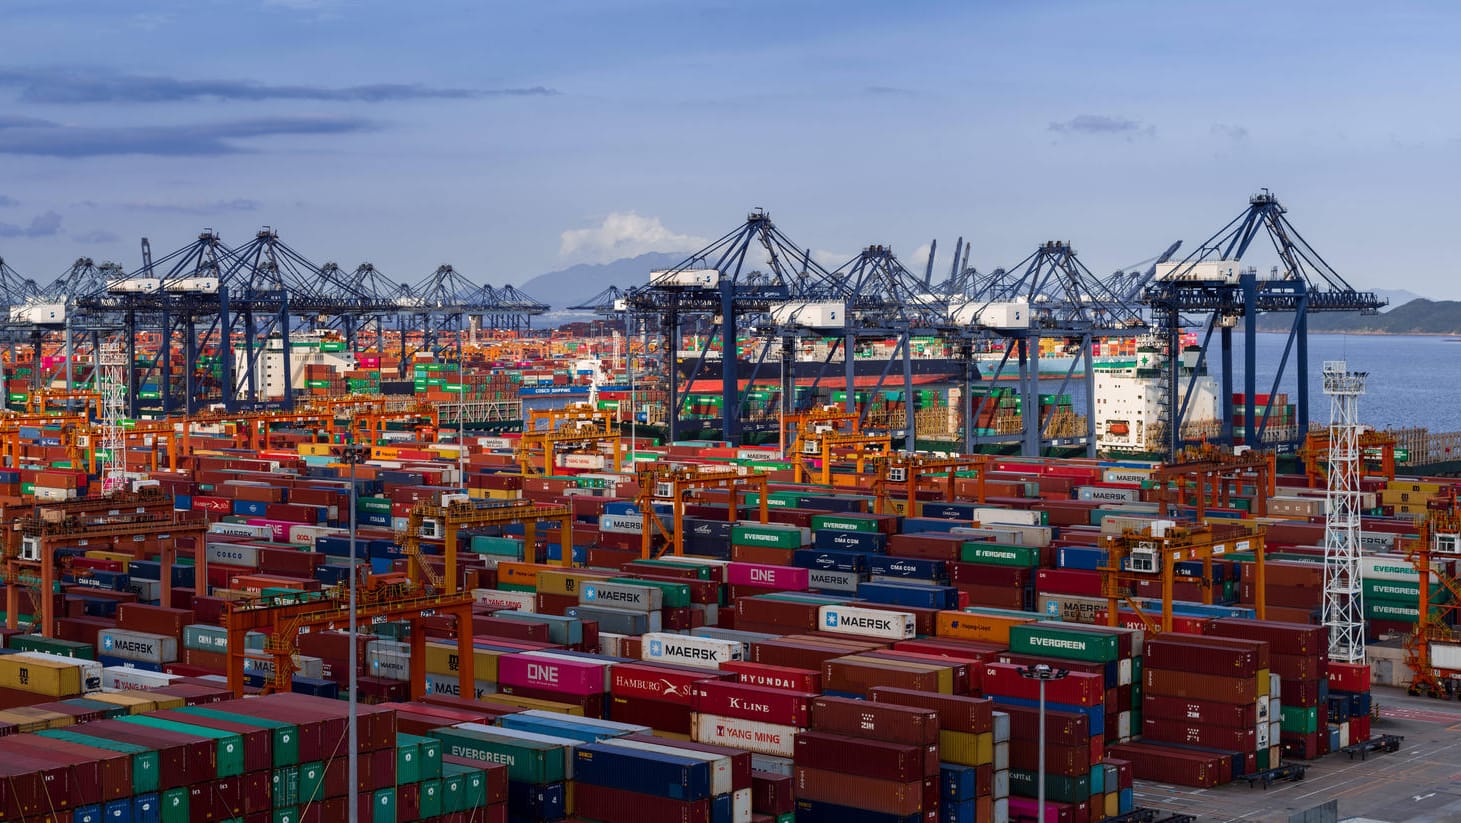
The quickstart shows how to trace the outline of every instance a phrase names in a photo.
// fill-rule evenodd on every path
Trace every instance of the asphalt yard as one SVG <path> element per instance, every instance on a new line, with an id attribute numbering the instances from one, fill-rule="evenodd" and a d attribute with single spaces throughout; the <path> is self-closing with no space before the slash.
<path id="1" fill-rule="evenodd" d="M 1339 820 L 1365 820 L 1383 823 L 1461 823 L 1461 703 L 1413 697 L 1395 688 L 1377 688 L 1373 695 L 1381 710 L 1381 718 L 1373 724 L 1372 733 L 1401 735 L 1405 738 L 1398 753 L 1370 753 L 1365 760 L 1337 752 L 1308 763 L 1304 780 L 1275 783 L 1265 790 L 1260 783 L 1251 788 L 1245 779 L 1215 789 L 1197 789 L 1138 781 L 1135 793 L 1137 806 L 1196 816 L 1199 821 L 1288 821 L 1290 816 L 1332 800 L 1338 800 Z"/>

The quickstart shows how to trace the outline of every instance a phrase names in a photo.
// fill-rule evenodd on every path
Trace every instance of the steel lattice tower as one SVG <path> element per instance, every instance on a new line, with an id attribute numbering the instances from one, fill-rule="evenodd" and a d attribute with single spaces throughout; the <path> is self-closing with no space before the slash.
<path id="1" fill-rule="evenodd" d="M 126 373 L 128 361 L 124 346 L 115 342 L 108 342 L 102 345 L 96 365 L 97 383 L 101 395 L 104 432 L 102 447 L 106 450 L 108 456 L 102 471 L 102 492 L 108 494 L 124 489 L 126 485 L 125 439 L 122 429 L 122 420 L 126 415 L 128 398 Z"/>
<path id="2" fill-rule="evenodd" d="M 1359 446 L 1358 397 L 1365 393 L 1366 372 L 1349 372 L 1345 361 L 1326 361 L 1323 365 L 1323 390 L 1331 399 L 1330 448 L 1328 469 L 1323 617 L 1329 632 L 1329 658 L 1340 662 L 1363 663 L 1365 659 L 1364 617 L 1360 557 L 1360 477 L 1362 462 Z"/>

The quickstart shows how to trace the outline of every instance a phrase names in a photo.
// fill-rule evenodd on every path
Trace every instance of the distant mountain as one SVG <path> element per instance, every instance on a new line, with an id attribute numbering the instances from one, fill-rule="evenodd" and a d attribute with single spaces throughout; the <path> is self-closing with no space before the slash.
<path id="1" fill-rule="evenodd" d="M 672 267 L 684 260 L 687 254 L 652 252 L 633 257 L 600 264 L 578 264 L 564 269 L 534 276 L 517 287 L 534 298 L 552 306 L 554 315 L 571 306 L 581 305 L 613 284 L 622 289 L 647 283 L 650 271 Z"/>
<path id="2" fill-rule="evenodd" d="M 1396 290 L 1376 289 L 1372 291 L 1379 297 L 1389 301 L 1389 305 L 1381 310 L 1382 313 L 1388 312 L 1398 307 L 1418 299 L 1422 299 L 1421 295 L 1402 289 Z"/>
<path id="3" fill-rule="evenodd" d="M 1370 316 L 1347 313 L 1310 314 L 1308 324 L 1309 332 L 1343 332 L 1389 334 L 1461 334 L 1461 301 L 1433 301 L 1421 298 L 1396 306 L 1381 314 Z M 1259 326 L 1265 330 L 1286 331 L 1291 327 L 1291 314 L 1264 315 Z"/>

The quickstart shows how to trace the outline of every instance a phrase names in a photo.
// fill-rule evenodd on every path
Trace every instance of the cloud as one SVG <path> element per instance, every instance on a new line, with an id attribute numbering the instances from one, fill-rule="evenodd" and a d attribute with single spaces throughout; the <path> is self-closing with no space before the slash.
<path id="1" fill-rule="evenodd" d="M 249 212 L 258 210 L 261 205 L 258 201 L 243 198 L 195 203 L 128 202 L 121 204 L 122 208 L 130 210 L 157 213 L 197 215 L 207 215 L 228 212 Z"/>
<path id="2" fill-rule="evenodd" d="M 1248 131 L 1245 127 L 1227 124 L 1215 124 L 1210 128 L 1213 135 L 1226 138 L 1234 142 L 1240 142 L 1248 139 Z"/>
<path id="3" fill-rule="evenodd" d="M 119 242 L 121 236 L 109 231 L 99 229 L 80 234 L 72 235 L 72 240 L 79 243 L 88 244 L 105 244 Z"/>
<path id="4" fill-rule="evenodd" d="M 56 236 L 60 231 L 62 219 L 60 215 L 53 211 L 48 211 L 32 218 L 28 226 L 22 226 L 14 224 L 0 222 L 0 237 L 7 238 L 34 238 Z"/>
<path id="5" fill-rule="evenodd" d="M 213 156 L 243 153 L 250 150 L 237 144 L 242 139 L 288 135 L 333 135 L 363 132 L 374 129 L 373 123 L 362 118 L 325 116 L 266 117 L 202 124 L 163 126 L 78 126 L 28 118 L 0 118 L 0 154 L 63 157 L 86 157 L 128 155 L 174 156 Z"/>
<path id="6" fill-rule="evenodd" d="M 632 211 L 611 213 L 596 227 L 566 230 L 561 233 L 560 257 L 577 258 L 592 262 L 605 262 L 650 252 L 696 251 L 709 243 L 706 239 L 691 235 L 675 233 L 663 225 L 659 217 L 643 217 Z"/>
<path id="7" fill-rule="evenodd" d="M 1141 122 L 1120 117 L 1101 115 L 1082 114 L 1062 122 L 1050 122 L 1048 130 L 1064 134 L 1087 135 L 1123 135 L 1128 137 L 1141 136 L 1151 137 L 1155 135 L 1155 127 Z"/>
<path id="8" fill-rule="evenodd" d="M 541 86 L 488 89 L 439 88 L 418 84 L 381 83 L 334 88 L 317 85 L 272 85 L 240 80 L 194 80 L 171 77 L 122 74 L 94 69 L 12 69 L 0 71 L 0 86 L 20 89 L 19 99 L 24 102 L 56 104 L 118 103 L 164 103 L 207 99 L 225 101 L 305 100 L 310 101 L 379 103 L 423 99 L 466 99 L 558 95 L 556 90 Z"/>
<path id="9" fill-rule="evenodd" d="M 6 195 L 0 194 L 0 207 L 9 207 L 19 205 L 19 201 Z"/>

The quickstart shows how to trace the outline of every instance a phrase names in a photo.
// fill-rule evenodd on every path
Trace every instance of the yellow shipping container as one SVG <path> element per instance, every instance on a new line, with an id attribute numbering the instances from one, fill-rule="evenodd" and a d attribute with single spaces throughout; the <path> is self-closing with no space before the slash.
<path id="1" fill-rule="evenodd" d="M 398 450 L 396 447 L 387 447 L 375 446 L 371 448 L 371 458 L 376 459 L 393 460 L 397 458 Z"/>
<path id="2" fill-rule="evenodd" d="M 538 574 L 543 571 L 559 571 L 562 567 L 545 564 L 539 564 L 516 561 L 505 561 L 497 563 L 498 585 L 512 585 L 532 587 L 536 591 Z"/>
<path id="3" fill-rule="evenodd" d="M 302 456 L 327 456 L 331 454 L 329 443 L 301 443 L 297 445 L 298 453 Z"/>
<path id="4" fill-rule="evenodd" d="M 936 617 L 935 636 L 959 639 L 1008 644 L 1010 627 L 1020 625 L 1036 621 L 1037 617 L 1023 618 L 1011 616 L 973 613 L 956 611 L 940 611 Z"/>
<path id="5" fill-rule="evenodd" d="M 581 706 L 513 695 L 497 693 L 482 696 L 479 702 L 510 706 L 525 709 L 533 709 L 583 717 L 585 712 Z"/>
<path id="6" fill-rule="evenodd" d="M 1104 795 L 1104 816 L 1107 818 L 1115 818 L 1119 813 L 1119 793 L 1115 792 L 1106 792 Z"/>
<path id="7" fill-rule="evenodd" d="M 508 500 L 513 500 L 520 499 L 521 495 L 521 490 L 513 489 L 484 489 L 487 499 Z"/>
<path id="8" fill-rule="evenodd" d="M 582 584 L 587 581 L 617 576 L 614 572 L 582 569 L 556 569 L 551 571 L 543 570 L 537 573 L 535 589 L 538 593 L 577 597 Z"/>
<path id="9" fill-rule="evenodd" d="M 0 656 L 0 687 L 56 698 L 74 697 L 83 693 L 82 670 L 80 665 L 63 663 L 58 661 L 32 659 L 17 655 Z"/>
<path id="10" fill-rule="evenodd" d="M 1270 688 L 1270 669 L 1259 669 L 1257 675 L 1257 694 L 1260 698 L 1269 696 Z"/>
<path id="11" fill-rule="evenodd" d="M 138 558 L 130 554 L 116 552 L 96 550 L 86 552 L 84 556 L 88 558 L 120 562 L 123 566 L 122 571 L 127 572 L 130 562 Z"/>
<path id="12" fill-rule="evenodd" d="M 27 733 L 70 726 L 74 724 L 74 717 L 56 712 L 30 707 L 17 707 L 0 712 L 0 723 L 14 723 L 20 733 Z"/>
<path id="13" fill-rule="evenodd" d="M 1428 495 L 1434 495 L 1440 493 L 1444 487 L 1441 483 L 1395 480 L 1387 482 L 1384 492 L 1399 491 Z"/>
<path id="14" fill-rule="evenodd" d="M 151 699 L 140 697 L 134 692 L 102 692 L 88 695 L 88 699 L 124 707 L 128 710 L 128 714 L 142 714 L 158 710 L 157 702 Z"/>
<path id="15" fill-rule="evenodd" d="M 426 644 L 425 670 L 429 674 L 456 676 L 459 669 L 459 658 L 456 645 L 451 644 L 431 642 Z M 496 683 L 498 677 L 498 659 L 502 653 L 494 650 L 474 649 L 474 680 Z"/>
<path id="16" fill-rule="evenodd" d="M 980 766 L 992 763 L 994 747 L 993 732 L 975 734 L 964 732 L 940 730 L 940 760 L 963 765 Z"/>

